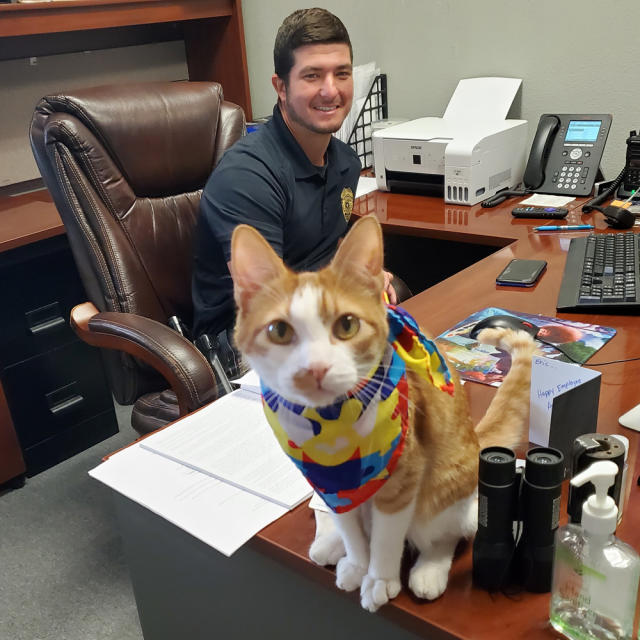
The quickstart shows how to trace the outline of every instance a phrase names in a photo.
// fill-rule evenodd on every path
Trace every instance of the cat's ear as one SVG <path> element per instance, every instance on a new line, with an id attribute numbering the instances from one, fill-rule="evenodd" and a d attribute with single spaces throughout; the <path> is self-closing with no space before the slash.
<path id="1" fill-rule="evenodd" d="M 357 220 L 340 245 L 331 264 L 337 270 L 351 270 L 355 267 L 366 271 L 375 277 L 382 273 L 383 265 L 383 244 L 381 228 L 377 219 L 373 214 Z"/>
<path id="2" fill-rule="evenodd" d="M 259 232 L 249 225 L 241 224 L 234 229 L 231 242 L 231 258 L 229 266 L 234 285 L 234 295 L 236 303 L 241 310 L 246 310 L 249 301 L 266 283 L 285 274 L 286 270 L 281 259 Z"/>

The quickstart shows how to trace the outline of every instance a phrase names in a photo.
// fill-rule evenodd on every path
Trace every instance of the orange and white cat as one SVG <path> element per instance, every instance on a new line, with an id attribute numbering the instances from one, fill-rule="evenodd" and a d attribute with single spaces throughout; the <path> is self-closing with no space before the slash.
<path id="1" fill-rule="evenodd" d="M 466 396 L 455 371 L 437 351 L 429 357 L 444 368 L 447 384 L 437 385 L 431 373 L 420 375 L 408 366 L 406 372 L 407 386 L 392 390 L 398 406 L 405 400 L 409 419 L 397 458 L 374 478 L 369 497 L 351 509 L 339 499 L 331 516 L 334 526 L 320 521 L 309 556 L 318 564 L 336 564 L 336 586 L 348 591 L 360 588 L 361 605 L 373 612 L 399 593 L 401 557 L 406 539 L 420 552 L 410 573 L 409 588 L 420 598 L 436 599 L 445 589 L 454 552 L 459 540 L 473 535 L 477 527 L 477 473 L 479 449 L 489 445 L 526 446 L 531 358 L 536 346 L 528 333 L 488 328 L 479 337 L 511 352 L 512 366 L 482 421 L 474 428 L 468 410 Z M 284 449 L 294 458 L 300 450 L 310 451 L 316 460 L 334 456 L 356 439 L 358 456 L 364 431 L 374 429 L 362 416 L 333 433 L 315 420 L 299 421 L 281 429 L 274 414 L 304 405 L 307 417 L 322 415 L 341 398 L 355 401 L 383 360 L 394 357 L 389 348 L 390 319 L 381 295 L 384 283 L 382 234 L 375 216 L 360 219 L 348 233 L 329 266 L 315 273 L 295 273 L 288 269 L 256 230 L 241 224 L 233 233 L 231 267 L 237 311 L 235 342 L 268 390 L 264 408 Z M 383 396 L 392 392 L 380 384 L 375 398 L 367 397 L 380 411 Z M 307 453 L 298 460 L 302 468 L 310 459 Z M 335 496 L 353 495 L 336 490 Z M 273 396 L 281 399 L 280 404 L 271 402 Z"/>

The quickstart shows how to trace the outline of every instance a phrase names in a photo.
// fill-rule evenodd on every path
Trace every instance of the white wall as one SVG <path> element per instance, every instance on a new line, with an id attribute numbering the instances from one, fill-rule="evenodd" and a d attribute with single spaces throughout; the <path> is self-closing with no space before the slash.
<path id="1" fill-rule="evenodd" d="M 441 115 L 459 78 L 478 76 L 510 76 L 524 79 L 519 108 L 511 116 L 529 120 L 529 134 L 532 139 L 540 114 L 547 112 L 613 113 L 613 124 L 603 159 L 603 169 L 607 177 L 614 177 L 622 168 L 626 146 L 624 142 L 630 129 L 640 129 L 640 3 L 636 0 L 617 0 L 608 4 L 597 0 L 326 0 L 321 5 L 338 15 L 350 31 L 356 64 L 375 60 L 388 75 L 390 117 L 417 117 L 429 115 Z M 242 0 L 253 110 L 255 117 L 270 113 L 275 100 L 270 78 L 273 70 L 272 51 L 275 32 L 285 16 L 304 5 L 292 0 Z"/>

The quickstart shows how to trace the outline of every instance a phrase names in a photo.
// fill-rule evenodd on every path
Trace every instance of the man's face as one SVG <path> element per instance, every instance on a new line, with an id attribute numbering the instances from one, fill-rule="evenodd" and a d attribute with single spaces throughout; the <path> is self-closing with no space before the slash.
<path id="1" fill-rule="evenodd" d="M 351 107 L 353 94 L 352 64 L 348 45 L 341 43 L 333 44 L 313 44 L 300 47 L 294 51 L 294 64 L 290 72 L 287 85 L 277 76 L 273 75 L 273 84 L 278 94 L 284 119 L 295 135 L 311 132 L 318 134 L 330 134 L 338 131 Z"/>

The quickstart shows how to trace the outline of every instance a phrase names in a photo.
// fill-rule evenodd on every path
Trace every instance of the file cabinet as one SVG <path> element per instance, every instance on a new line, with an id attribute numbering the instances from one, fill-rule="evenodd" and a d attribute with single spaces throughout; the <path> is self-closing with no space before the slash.
<path id="1" fill-rule="evenodd" d="M 0 253 L 0 302 L 3 308 L 2 330 L 0 334 L 0 379 L 25 462 L 27 475 L 33 475 L 110 436 L 118 431 L 114 408 L 99 351 L 81 342 L 69 327 L 69 314 L 72 307 L 86 299 L 65 235 L 58 235 Z"/>

